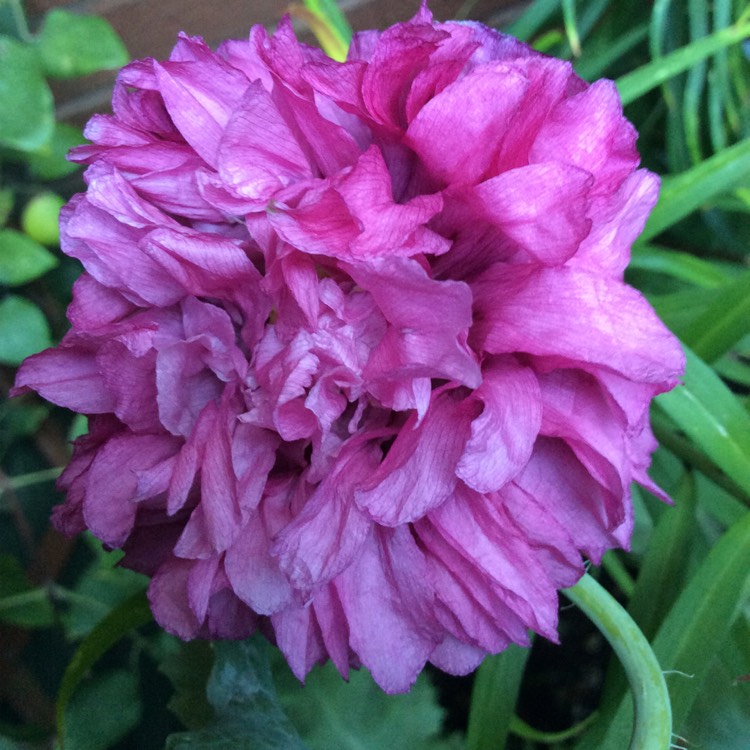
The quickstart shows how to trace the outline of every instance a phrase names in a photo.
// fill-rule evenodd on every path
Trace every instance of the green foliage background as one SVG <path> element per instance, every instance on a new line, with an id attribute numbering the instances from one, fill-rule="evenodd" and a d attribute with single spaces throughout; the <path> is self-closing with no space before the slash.
<path id="1" fill-rule="evenodd" d="M 546 52 L 571 59 L 583 78 L 615 78 L 629 117 L 638 128 L 644 165 L 664 176 L 660 201 L 635 249 L 626 278 L 643 292 L 687 348 L 688 367 L 683 386 L 658 398 L 651 417 L 660 444 L 651 476 L 676 499 L 670 508 L 635 487 L 636 528 L 631 552 L 613 551 L 589 574 L 626 607 L 665 673 L 674 723 L 672 746 L 724 750 L 750 748 L 750 413 L 750 42 L 750 11 L 743 0 L 537 0 L 506 30 Z M 558 692 L 569 705 L 567 726 L 543 726 L 533 701 L 547 700 L 544 685 L 554 670 L 553 649 L 537 640 L 530 653 L 514 648 L 486 660 L 474 679 L 451 680 L 434 673 L 423 674 L 409 696 L 384 696 L 363 670 L 345 683 L 330 666 L 315 670 L 303 688 L 271 647 L 256 637 L 245 643 L 183 644 L 155 628 L 145 602 L 143 577 L 116 567 L 117 558 L 86 534 L 72 543 L 60 539 L 47 524 L 51 506 L 60 500 L 52 483 L 68 454 L 67 440 L 86 429 L 84 421 L 31 397 L 0 404 L 0 750 L 33 750 L 57 745 L 72 749 L 304 748 L 522 749 L 551 746 L 614 750 L 629 746 L 633 716 L 629 685 L 619 661 L 601 649 L 593 661 L 593 705 L 576 691 L 584 660 L 574 648 L 599 636 L 593 626 L 563 619 L 561 652 L 573 649 Z M 103 20 L 54 11 L 30 34 L 19 2 L 0 0 L 0 381 L 5 396 L 21 359 L 59 339 L 65 329 L 64 310 L 79 266 L 57 251 L 54 224 L 59 200 L 81 187 L 64 152 L 82 138 L 80 131 L 56 120 L 48 78 L 82 76 L 126 62 L 123 45 Z M 328 40 L 345 45 L 347 28 L 332 2 L 307 2 L 307 9 L 329 28 Z M 474 3 L 466 2 L 461 12 L 470 18 Z"/>

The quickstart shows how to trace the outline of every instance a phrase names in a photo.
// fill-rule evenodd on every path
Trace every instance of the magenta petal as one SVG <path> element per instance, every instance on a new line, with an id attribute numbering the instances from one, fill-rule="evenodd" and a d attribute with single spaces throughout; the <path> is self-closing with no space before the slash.
<path id="1" fill-rule="evenodd" d="M 472 297 L 468 286 L 461 282 L 432 280 L 419 265 L 411 260 L 393 258 L 387 262 L 374 261 L 365 266 L 351 267 L 351 274 L 358 284 L 370 293 L 390 325 L 381 343 L 374 350 L 365 372 L 366 379 L 375 381 L 371 386 L 377 394 L 381 379 L 386 382 L 401 377 L 439 377 L 460 382 L 470 387 L 477 387 L 481 381 L 480 367 L 464 343 L 472 317 Z M 382 385 L 387 394 L 387 385 Z"/>
<path id="2" fill-rule="evenodd" d="M 132 353 L 125 344 L 115 340 L 106 342 L 99 350 L 97 361 L 107 388 L 114 400 L 113 411 L 119 419 L 133 429 L 139 431 L 157 431 L 161 425 L 156 407 L 157 397 L 155 372 L 156 368 L 156 354 L 152 349 L 141 355 Z"/>
<path id="3" fill-rule="evenodd" d="M 293 591 L 284 574 L 280 571 L 278 562 L 269 554 L 271 536 L 264 523 L 260 513 L 255 513 L 251 517 L 228 550 L 225 557 L 225 570 L 233 589 L 237 595 L 257 613 L 267 615 L 277 612 L 293 603 Z"/>
<path id="4" fill-rule="evenodd" d="M 593 182 L 592 176 L 587 172 L 565 164 L 552 162 L 543 164 L 534 164 L 505 172 L 476 186 L 473 191 L 479 200 L 483 217 L 502 230 L 503 234 L 534 258 L 547 265 L 562 264 L 574 255 L 591 228 L 591 222 L 586 215 L 589 204 L 588 194 Z"/>
<path id="5" fill-rule="evenodd" d="M 366 480 L 377 466 L 376 456 L 380 454 L 379 447 L 364 446 L 348 455 L 340 455 L 336 466 L 320 484 L 308 499 L 301 513 L 278 535 L 271 553 L 279 559 L 279 565 L 293 586 L 307 596 L 316 588 L 328 582 L 342 571 L 356 555 L 370 530 L 371 522 L 354 503 L 354 487 Z"/>
<path id="6" fill-rule="evenodd" d="M 561 102 L 549 115 L 540 129 L 530 153 L 530 162 L 562 161 L 592 173 L 596 178 L 594 193 L 605 193 L 616 190 L 637 165 L 639 160 L 635 144 L 637 135 L 635 129 L 622 117 L 622 107 L 615 85 L 612 81 L 600 80 L 581 92 Z"/>
<path id="7" fill-rule="evenodd" d="M 122 545 L 130 533 L 136 518 L 137 504 L 138 473 L 154 468 L 161 462 L 171 459 L 177 451 L 177 445 L 173 438 L 160 435 L 143 435 L 125 434 L 111 439 L 100 449 L 91 465 L 86 478 L 87 486 L 83 506 L 83 513 L 88 527 L 104 542 L 114 547 Z M 169 474 L 162 475 L 163 483 L 161 493 L 167 490 Z M 114 485 L 110 478 L 115 475 L 121 478 Z M 105 486 L 109 487 L 106 493 L 100 489 Z"/>
<path id="8" fill-rule="evenodd" d="M 592 479 L 567 445 L 563 441 L 546 438 L 539 438 L 531 459 L 521 474 L 514 480 L 517 485 L 543 505 L 547 513 L 555 519 L 561 527 L 571 530 L 577 545 L 597 564 L 605 550 L 619 544 L 616 534 L 620 528 L 630 523 L 629 517 L 632 511 L 621 495 L 615 495 Z"/>
<path id="9" fill-rule="evenodd" d="M 547 572 L 528 541 L 501 507 L 493 507 L 492 503 L 470 491 L 457 491 L 456 495 L 431 512 L 428 519 L 446 542 L 465 558 L 467 567 L 473 566 L 484 579 L 489 590 L 495 592 L 530 627 L 548 637 L 554 638 L 557 619 L 557 606 L 554 583 L 548 579 Z"/>
<path id="10" fill-rule="evenodd" d="M 456 467 L 456 474 L 468 485 L 479 492 L 489 492 L 499 489 L 522 469 L 529 459 L 542 422 L 542 409 L 539 385 L 533 372 L 510 361 L 504 362 L 498 360 L 483 367 L 483 384 L 475 391 L 475 395 L 484 402 L 484 412 L 471 423 L 471 436 Z"/>
<path id="11" fill-rule="evenodd" d="M 153 577 L 148 588 L 148 595 L 150 606 L 156 620 L 165 630 L 185 640 L 195 638 L 199 633 L 201 624 L 188 602 L 187 591 L 189 575 L 193 565 L 192 561 L 173 559 L 162 565 Z"/>
<path id="12" fill-rule="evenodd" d="M 184 286 L 186 291 L 196 296 L 225 296 L 228 289 L 241 285 L 256 285 L 259 280 L 259 274 L 238 243 L 211 235 L 174 231 L 167 229 L 157 229 L 144 239 L 142 247 L 174 280 Z"/>
<path id="13" fill-rule="evenodd" d="M 645 170 L 638 170 L 627 178 L 620 187 L 615 195 L 595 200 L 591 208 L 592 230 L 582 243 L 577 254 L 571 260 L 571 264 L 596 273 L 606 272 L 615 278 L 620 279 L 630 259 L 630 249 L 633 243 L 642 232 L 649 214 L 658 199 L 659 187 L 659 177 Z"/>
<path id="14" fill-rule="evenodd" d="M 294 134 L 268 93 L 259 82 L 250 83 L 243 100 L 238 99 L 239 105 L 223 135 L 219 155 L 219 171 L 225 183 L 240 196 L 264 201 L 269 199 L 276 191 L 296 180 L 311 176 L 309 163 Z"/>
<path id="15" fill-rule="evenodd" d="M 50 401 L 85 414 L 104 413 L 114 411 L 115 398 L 106 388 L 104 380 L 93 353 L 82 346 L 73 346 L 45 350 L 25 360 L 18 371 L 14 388 L 10 395 L 18 395 L 33 389 Z"/>
<path id="16" fill-rule="evenodd" d="M 673 336 L 657 317 L 641 294 L 624 284 L 568 267 L 550 268 L 509 275 L 500 264 L 492 267 L 473 288 L 477 307 L 484 317 L 473 331 L 487 351 L 498 354 L 519 351 L 564 358 L 570 362 L 613 369 L 632 379 L 650 382 L 664 382 L 667 389 L 677 383 L 675 373 L 682 369 L 682 351 Z M 526 314 L 529 309 L 535 310 L 533 315 Z"/>
<path id="17" fill-rule="evenodd" d="M 414 255 L 420 253 L 440 254 L 448 250 L 449 242 L 424 226 L 442 208 L 442 198 L 438 195 L 420 196 L 404 204 L 394 202 L 391 176 L 379 149 L 372 147 L 361 155 L 352 168 L 326 183 L 322 183 L 303 193 L 292 208 L 276 211 L 269 215 L 269 219 L 282 238 L 296 247 L 307 252 L 333 256 L 346 261 L 359 261 L 383 256 Z"/>
<path id="18" fill-rule="evenodd" d="M 529 84 L 527 78 L 505 63 L 488 63 L 448 86 L 425 105 L 409 125 L 406 134 L 406 143 L 416 152 L 433 175 L 446 183 L 475 183 L 485 179 L 494 154 L 502 142 L 502 134 L 506 131 Z M 484 148 L 477 148 L 475 144 L 493 144 L 489 152 Z"/>
<path id="19" fill-rule="evenodd" d="M 466 675 L 475 670 L 487 655 L 486 650 L 459 640 L 452 635 L 447 634 L 442 641 L 433 651 L 430 656 L 430 662 L 436 667 L 453 675 Z"/>
<path id="20" fill-rule="evenodd" d="M 394 526 L 416 520 L 446 500 L 452 493 L 457 483 L 456 465 L 467 441 L 470 421 L 474 414 L 474 403 L 456 400 L 449 394 L 443 394 L 433 400 L 421 425 L 416 426 L 417 418 L 414 414 L 406 423 L 379 467 L 355 494 L 357 504 L 374 520 L 383 525 Z"/>
<path id="21" fill-rule="evenodd" d="M 224 129 L 248 85 L 246 78 L 208 51 L 200 62 L 177 62 L 153 63 L 157 82 L 168 112 L 184 137 L 201 157 L 212 166 L 217 166 L 217 153 Z"/>
<path id="22" fill-rule="evenodd" d="M 371 533 L 362 546 L 360 556 L 334 581 L 349 624 L 351 646 L 385 693 L 404 692 L 413 684 L 435 646 L 438 638 L 431 624 L 414 615 L 422 598 L 432 596 L 425 581 L 423 558 L 406 527 Z M 409 598 L 405 598 L 403 583 L 408 577 L 410 584 Z M 393 568 L 394 564 L 405 568 L 399 576 Z"/>
<path id="23" fill-rule="evenodd" d="M 283 653 L 293 673 L 300 681 L 304 681 L 306 676 L 315 664 L 323 660 L 326 654 L 324 641 L 313 608 L 290 607 L 286 609 L 271 616 L 276 643 Z"/>

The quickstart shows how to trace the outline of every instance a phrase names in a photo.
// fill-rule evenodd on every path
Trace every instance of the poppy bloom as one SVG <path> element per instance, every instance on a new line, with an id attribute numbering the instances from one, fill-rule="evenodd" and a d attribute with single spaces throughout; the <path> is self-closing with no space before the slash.
<path id="1" fill-rule="evenodd" d="M 89 416 L 90 433 L 80 439 L 59 484 L 68 494 L 52 520 L 67 535 L 89 529 L 109 547 L 124 550 L 123 564 L 152 577 L 148 595 L 157 621 L 182 638 L 243 638 L 258 628 L 278 645 L 299 678 L 329 657 L 343 675 L 363 664 L 388 693 L 407 690 L 427 661 L 458 675 L 514 642 L 527 645 L 529 629 L 555 640 L 559 590 L 582 576 L 582 553 L 597 562 L 608 547 L 627 547 L 632 528 L 631 481 L 660 494 L 645 474 L 655 445 L 648 421 L 650 399 L 675 385 L 684 366 L 681 348 L 640 294 L 622 282 L 631 247 L 657 197 L 658 179 L 638 166 L 635 130 L 624 118 L 613 82 L 584 83 L 569 66 L 477 23 L 436 23 L 424 5 L 411 22 L 356 35 L 346 62 L 338 63 L 297 41 L 287 20 L 272 37 L 256 26 L 246 41 L 227 41 L 214 53 L 200 39 L 181 36 L 168 61 L 140 60 L 121 70 L 114 92 L 112 116 L 94 116 L 73 159 L 86 164 L 87 192 L 74 197 L 62 213 L 62 248 L 85 266 L 68 313 L 72 327 L 59 346 L 29 358 L 19 371 L 16 392 L 35 390 L 49 400 Z"/>

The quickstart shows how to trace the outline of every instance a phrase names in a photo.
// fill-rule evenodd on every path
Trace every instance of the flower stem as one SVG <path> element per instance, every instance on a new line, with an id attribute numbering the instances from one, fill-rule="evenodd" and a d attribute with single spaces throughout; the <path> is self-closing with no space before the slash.
<path id="1" fill-rule="evenodd" d="M 565 595 L 585 613 L 610 643 L 625 669 L 633 695 L 635 708 L 634 729 L 629 750 L 663 750 L 670 746 L 672 729 L 670 700 L 663 674 L 649 643 L 639 628 L 617 601 L 587 573 L 574 587 L 564 590 Z"/>

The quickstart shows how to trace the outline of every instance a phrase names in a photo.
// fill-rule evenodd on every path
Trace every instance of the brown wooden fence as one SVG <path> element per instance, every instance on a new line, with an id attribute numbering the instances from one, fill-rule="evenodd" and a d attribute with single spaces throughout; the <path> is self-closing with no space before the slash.
<path id="1" fill-rule="evenodd" d="M 148 0 L 27 0 L 26 6 L 33 27 L 44 12 L 55 6 L 78 12 L 96 14 L 106 18 L 120 34 L 133 58 L 147 57 L 164 58 L 168 55 L 179 31 L 201 36 L 213 47 L 224 39 L 244 37 L 251 25 L 258 23 L 271 27 L 283 16 L 288 3 L 280 0 Z M 54 86 L 59 118 L 82 124 L 92 112 L 107 109 L 114 73 L 99 74 L 71 82 L 56 82 Z M 409 18 L 417 11 L 419 0 L 342 0 L 341 5 L 354 29 L 381 28 Z M 504 24 L 518 14 L 525 3 L 519 0 L 430 0 L 430 6 L 437 19 L 446 20 L 462 13 L 471 18 L 494 24 Z"/>

